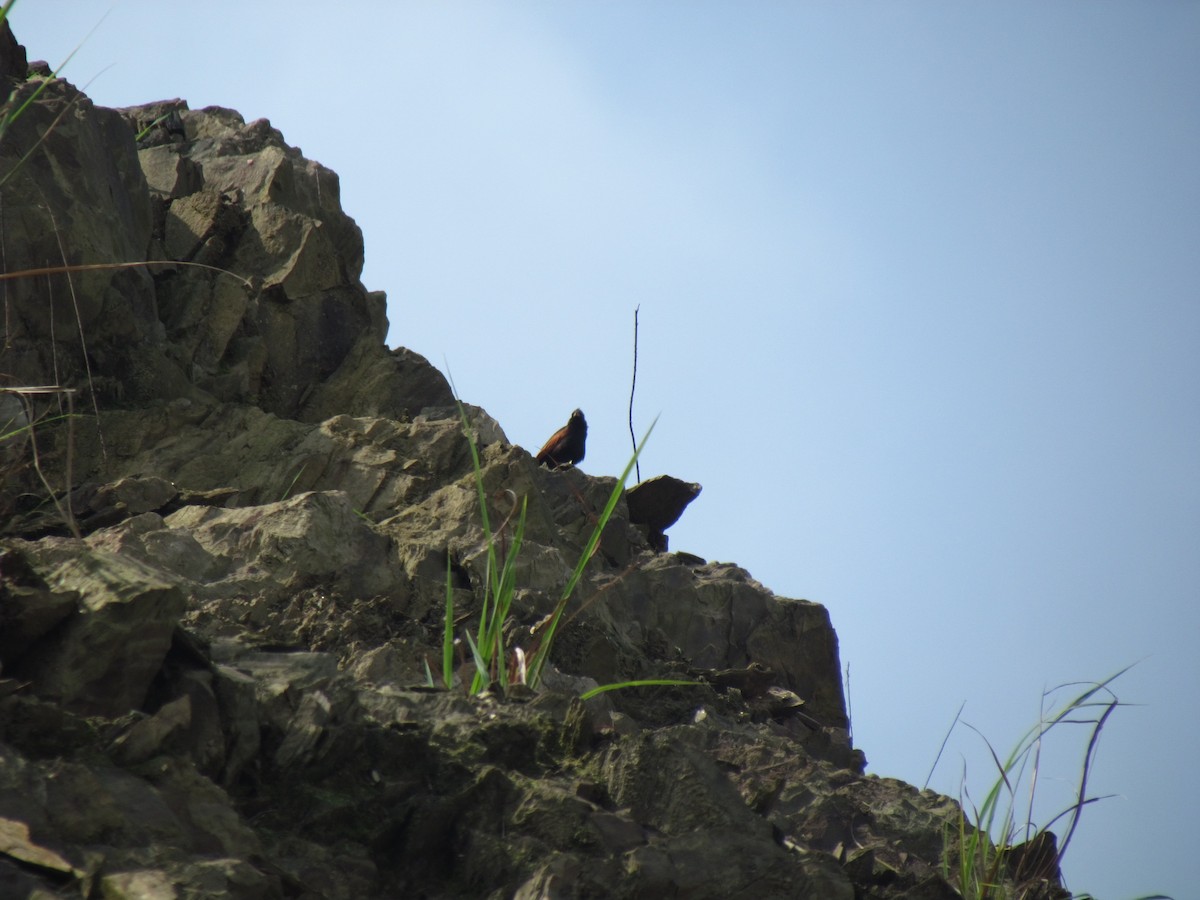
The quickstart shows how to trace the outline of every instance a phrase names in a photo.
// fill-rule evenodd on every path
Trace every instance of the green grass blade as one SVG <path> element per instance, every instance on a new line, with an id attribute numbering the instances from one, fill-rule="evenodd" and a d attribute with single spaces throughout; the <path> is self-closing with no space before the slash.
<path id="1" fill-rule="evenodd" d="M 656 416 L 614 487 L 607 503 L 577 563 L 546 628 L 545 633 L 534 655 L 529 671 L 529 684 L 535 688 L 538 684 L 549 654 L 559 622 L 568 602 L 586 567 L 598 547 L 603 531 L 619 500 L 629 477 L 658 420 Z"/>
<path id="2" fill-rule="evenodd" d="M 1007 897 L 1011 888 L 1005 862 L 1014 846 L 1043 834 L 1065 818 L 1068 823 L 1063 839 L 1058 842 L 1056 862 L 1059 866 L 1085 808 L 1104 797 L 1087 797 L 1087 787 L 1100 735 L 1111 714 L 1122 704 L 1111 689 L 1111 683 L 1132 668 L 1127 666 L 1099 682 L 1063 684 L 1044 692 L 1037 723 L 1026 731 L 1003 763 L 984 737 L 998 774 L 981 807 L 972 809 L 974 825 L 971 835 L 964 772 L 959 827 L 958 877 L 961 894 L 969 900 Z M 1042 826 L 1035 826 L 1032 820 L 1033 796 L 1037 786 L 1044 739 L 1059 726 L 1074 724 L 1090 725 L 1090 732 L 1083 758 L 1075 802 Z M 1047 713 L 1047 699 L 1057 692 L 1084 683 L 1087 687 Z M 1030 796 L 1024 823 L 1018 826 L 1016 789 L 1027 782 Z M 1002 811 L 1001 800 L 1007 794 L 1007 806 Z"/>
<path id="3" fill-rule="evenodd" d="M 447 564 L 446 573 L 446 591 L 444 613 L 445 611 L 442 654 L 442 671 L 443 683 L 448 691 L 453 685 L 453 650 L 454 610 L 451 561 L 450 554 L 447 550 L 446 559 Z"/>
<path id="4" fill-rule="evenodd" d="M 705 683 L 693 681 L 676 679 L 641 679 L 604 685 L 588 690 L 580 695 L 580 699 L 586 700 L 605 692 L 635 687 L 657 686 L 692 685 L 698 686 Z"/>
<path id="5" fill-rule="evenodd" d="M 109 14 L 106 12 L 84 38 L 67 56 L 53 72 L 50 78 L 42 80 L 37 87 L 19 107 L 7 111 L 0 107 L 0 140 L 8 129 L 36 100 L 49 84 L 53 83 L 61 72 Z M 24 164 L 32 154 L 43 142 L 74 103 L 76 98 L 73 98 L 58 115 L 50 127 L 46 129 L 25 155 L 0 179 L 0 186 L 7 182 Z M 8 0 L 0 15 L 0 24 L 4 21 L 16 0 Z M 15 98 L 16 89 L 4 103 L 4 107 L 8 107 Z"/>
<path id="6" fill-rule="evenodd" d="M 487 647 L 484 654 L 503 686 L 507 687 L 508 681 L 507 653 L 504 642 L 504 628 L 509 619 L 516 588 L 516 565 L 523 542 L 527 508 L 527 498 L 522 498 L 519 509 L 512 542 L 506 554 L 499 581 L 499 591 L 493 602 L 493 615 Z"/>
<path id="7" fill-rule="evenodd" d="M 472 638 L 469 631 L 464 631 L 464 635 L 471 650 L 476 669 L 471 694 L 478 693 L 488 681 L 489 673 L 487 664 L 480 651 L 476 643 Z"/>
<path id="8" fill-rule="evenodd" d="M 516 565 L 523 542 L 527 509 L 527 498 L 522 498 L 512 541 L 505 558 L 499 582 L 499 590 L 497 606 L 501 622 L 507 619 L 515 591 L 516 573 Z"/>

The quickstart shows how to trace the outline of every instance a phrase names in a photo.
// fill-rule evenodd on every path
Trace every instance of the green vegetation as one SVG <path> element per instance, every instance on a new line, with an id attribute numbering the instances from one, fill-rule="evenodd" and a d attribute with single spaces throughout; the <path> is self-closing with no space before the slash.
<path id="1" fill-rule="evenodd" d="M 1043 707 L 1038 723 L 1024 734 L 1003 762 L 989 742 L 983 738 L 999 774 L 978 808 L 970 799 L 964 783 L 960 799 L 961 809 L 956 835 L 948 836 L 943 875 L 957 886 L 965 900 L 1031 900 L 1045 896 L 1046 880 L 1057 873 L 1085 807 L 1106 797 L 1088 797 L 1087 788 L 1101 733 L 1109 718 L 1121 704 L 1109 686 L 1131 667 L 1127 666 L 1100 682 L 1064 684 L 1043 693 Z M 1049 734 L 1072 724 L 1090 727 L 1081 765 L 1075 802 L 1043 826 L 1034 825 L 1033 812 L 1043 741 Z M 1059 691 L 1083 686 L 1082 691 L 1048 714 L 1044 704 Z M 1068 825 L 1059 843 L 1050 828 L 1064 819 Z M 1172 900 L 1158 894 L 1141 897 L 1137 900 Z M 957 871 L 951 871 L 951 858 L 957 857 Z M 1091 900 L 1090 895 L 1078 894 L 1074 900 Z M 960 719 L 956 716 L 951 731 Z"/>
<path id="2" fill-rule="evenodd" d="M 463 636 L 470 649 L 474 671 L 467 689 L 470 694 L 478 693 L 494 682 L 505 688 L 517 683 L 536 689 L 540 683 L 563 615 L 581 579 L 586 566 L 596 552 L 604 530 L 614 511 L 631 472 L 654 427 L 652 423 L 615 485 L 552 612 L 538 630 L 531 647 L 506 647 L 504 630 L 509 619 L 516 588 L 516 568 L 525 532 L 527 498 L 519 498 L 510 490 L 504 491 L 512 506 L 497 530 L 492 529 L 478 448 L 463 406 L 458 402 L 461 423 L 471 454 L 477 498 L 487 547 L 487 559 L 483 602 L 475 635 L 465 629 Z M 449 690 L 454 681 L 454 609 L 451 566 L 447 556 L 447 570 L 441 682 Z M 601 686 L 584 693 L 583 700 L 613 689 L 641 686 L 693 684 L 689 681 L 669 679 L 647 679 Z M 433 675 L 426 663 L 427 683 L 434 685 Z"/>

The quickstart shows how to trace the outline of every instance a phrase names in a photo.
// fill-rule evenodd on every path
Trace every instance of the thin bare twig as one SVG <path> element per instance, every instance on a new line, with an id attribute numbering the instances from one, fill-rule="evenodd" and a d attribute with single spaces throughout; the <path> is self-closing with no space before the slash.
<path id="1" fill-rule="evenodd" d="M 69 526 L 77 537 L 81 537 L 76 525 L 72 507 L 73 462 L 74 427 L 73 390 L 66 393 L 68 406 L 67 423 L 67 443 L 65 455 L 64 489 Z M 97 426 L 99 431 L 99 422 Z"/>
<path id="2" fill-rule="evenodd" d="M 4 327 L 5 333 L 3 350 L 9 350 L 12 346 L 11 336 L 12 332 L 11 328 L 10 307 L 8 286 L 5 282 L 3 290 L 4 314 Z M 6 245 L 4 227 L 4 212 L 3 197 L 0 195 L 0 273 L 7 272 Z"/>
<path id="3" fill-rule="evenodd" d="M 70 271 L 66 271 L 68 285 L 79 333 L 82 354 L 88 383 L 89 393 L 96 419 L 96 425 L 103 463 L 106 469 L 108 461 L 106 444 L 100 420 L 98 405 L 82 319 L 74 283 Z M 47 204 L 45 208 L 50 218 L 53 230 L 59 247 L 64 269 L 69 269 L 66 252 L 53 212 Z M 66 490 L 70 490 L 69 483 Z"/>
<path id="4" fill-rule="evenodd" d="M 254 285 L 252 281 L 226 269 L 201 263 L 177 260 L 146 260 L 141 261 L 106 263 L 77 264 L 30 269 L 9 273 L 0 273 L 0 281 L 4 281 L 40 275 L 146 267 L 158 265 L 193 267 L 220 273 L 236 279 L 249 289 L 253 289 Z"/>
<path id="5" fill-rule="evenodd" d="M 34 468 L 47 491 L 56 509 L 76 539 L 83 539 L 75 520 L 70 503 L 70 483 L 66 485 L 65 493 L 66 507 L 59 499 L 42 468 L 36 439 L 35 414 L 29 395 L 38 393 L 65 392 L 70 396 L 76 390 L 71 388 L 43 387 L 29 388 L 5 389 L 21 398 L 25 407 L 28 424 L 29 438 Z M 68 449 L 67 477 L 69 478 L 70 462 L 70 452 Z M 71 441 L 70 431 L 67 439 Z"/>
<path id="6" fill-rule="evenodd" d="M 57 346 L 55 323 L 55 314 L 53 294 L 53 279 L 47 274 L 46 282 L 48 316 L 50 335 L 50 346 L 53 378 L 53 382 L 56 386 L 62 383 L 58 367 Z M 61 395 L 58 395 L 59 415 L 63 413 Z"/>

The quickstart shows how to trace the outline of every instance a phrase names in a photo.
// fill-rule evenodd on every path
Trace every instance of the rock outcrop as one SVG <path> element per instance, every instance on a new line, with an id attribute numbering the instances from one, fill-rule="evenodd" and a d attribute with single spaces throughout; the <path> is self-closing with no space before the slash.
<path id="1" fill-rule="evenodd" d="M 362 235 L 340 207 L 337 175 L 288 146 L 276 129 L 221 108 L 193 111 L 178 99 L 120 111 L 98 108 L 66 82 L 53 81 L 0 138 L 0 211 L 6 271 L 56 270 L 8 280 L 1 368 L 9 429 L 0 436 L 0 897 L 212 898 L 581 897 L 941 898 L 958 896 L 942 875 L 960 810 L 950 799 L 864 774 L 864 756 L 850 745 L 835 632 L 822 605 L 776 596 L 737 567 L 666 552 L 665 532 L 700 487 L 667 478 L 618 503 L 555 641 L 551 667 L 537 690 L 494 684 L 478 696 L 429 685 L 426 666 L 439 672 L 447 590 L 462 630 L 475 627 L 490 576 L 471 455 L 447 381 L 416 353 L 385 348 L 385 297 L 361 285 Z M 541 467 L 484 412 L 467 406 L 494 524 L 522 497 L 528 505 L 508 643 L 522 648 L 555 605 L 615 481 Z M 45 79 L 8 48 L 2 67 L 15 96 L 26 97 Z M 589 687 L 642 678 L 687 682 L 582 696 Z"/>

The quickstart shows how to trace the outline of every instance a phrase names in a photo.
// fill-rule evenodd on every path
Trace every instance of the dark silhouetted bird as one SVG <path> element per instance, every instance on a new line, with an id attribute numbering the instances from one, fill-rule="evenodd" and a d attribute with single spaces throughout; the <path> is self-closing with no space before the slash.
<path id="1" fill-rule="evenodd" d="M 577 409 L 571 413 L 568 423 L 553 434 L 536 456 L 537 463 L 553 468 L 576 464 L 584 459 L 587 430 L 586 420 L 581 410 Z"/>

